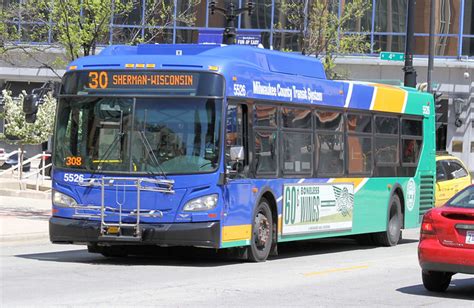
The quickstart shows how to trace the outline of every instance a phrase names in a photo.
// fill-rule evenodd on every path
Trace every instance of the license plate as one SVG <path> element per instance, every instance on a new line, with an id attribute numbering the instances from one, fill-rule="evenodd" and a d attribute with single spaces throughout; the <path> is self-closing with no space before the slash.
<path id="1" fill-rule="evenodd" d="M 107 234 L 118 234 L 119 232 L 119 227 L 115 226 L 111 226 L 107 228 Z"/>
<path id="2" fill-rule="evenodd" d="M 474 244 L 474 231 L 467 231 L 466 240 L 466 244 Z"/>

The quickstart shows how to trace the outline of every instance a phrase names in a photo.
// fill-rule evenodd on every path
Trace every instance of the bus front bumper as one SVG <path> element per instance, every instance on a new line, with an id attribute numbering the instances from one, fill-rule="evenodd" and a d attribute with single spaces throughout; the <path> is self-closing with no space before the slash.
<path id="1" fill-rule="evenodd" d="M 140 228 L 142 236 L 138 240 L 130 240 L 113 237 L 105 238 L 100 236 L 100 222 L 88 220 L 70 219 L 55 217 L 51 217 L 49 223 L 50 239 L 52 243 L 65 244 L 86 244 L 106 243 L 112 245 L 136 244 L 141 245 L 176 246 L 189 246 L 213 248 L 219 248 L 220 244 L 220 223 L 217 221 L 210 222 L 188 223 L 158 224 L 141 224 Z"/>

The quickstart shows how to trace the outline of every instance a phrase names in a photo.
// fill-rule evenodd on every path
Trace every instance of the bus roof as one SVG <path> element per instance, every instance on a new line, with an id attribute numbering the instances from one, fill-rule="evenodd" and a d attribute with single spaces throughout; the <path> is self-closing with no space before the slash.
<path id="1" fill-rule="evenodd" d="M 212 71 L 222 74 L 226 79 L 226 96 L 242 97 L 285 102 L 317 104 L 336 107 L 399 113 L 426 114 L 426 106 L 432 104 L 432 98 L 413 89 L 371 82 L 343 81 L 327 80 L 323 66 L 319 60 L 314 57 L 304 56 L 291 53 L 275 51 L 248 46 L 230 45 L 175 44 L 171 45 L 145 44 L 136 46 L 116 45 L 105 48 L 99 55 L 80 58 L 71 63 L 67 70 L 92 70 L 150 68 L 162 70 Z"/>
<path id="2" fill-rule="evenodd" d="M 326 79 L 325 71 L 320 61 L 313 57 L 309 57 L 296 54 L 279 52 L 247 46 L 232 45 L 228 46 L 220 45 L 178 44 L 171 45 L 144 44 L 136 46 L 115 45 L 105 48 L 99 55 L 80 58 L 69 65 L 75 66 L 79 69 L 124 68 L 126 64 L 134 64 L 139 63 L 154 64 L 156 69 L 177 69 L 182 68 L 207 70 L 209 66 L 216 66 L 243 65 L 256 66 L 265 71 L 286 74 L 303 76 L 321 79 Z"/>

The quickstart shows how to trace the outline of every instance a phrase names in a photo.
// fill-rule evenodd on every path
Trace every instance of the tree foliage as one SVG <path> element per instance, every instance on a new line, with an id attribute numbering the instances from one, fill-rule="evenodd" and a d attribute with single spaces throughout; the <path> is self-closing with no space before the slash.
<path id="1" fill-rule="evenodd" d="M 281 0 L 280 9 L 286 16 L 285 24 L 277 24 L 277 28 L 283 28 L 297 30 L 299 31 L 299 38 L 298 42 L 299 48 L 304 54 L 319 57 L 323 63 L 329 78 L 336 78 L 340 77 L 335 70 L 335 64 L 334 60 L 337 55 L 366 53 L 370 48 L 370 44 L 364 35 L 350 32 L 350 25 L 356 20 L 362 18 L 371 7 L 371 0 L 346 0 L 343 7 L 339 8 L 339 0 Z"/>
<path id="2" fill-rule="evenodd" d="M 43 103 L 39 105 L 36 122 L 34 123 L 26 123 L 25 119 L 25 115 L 23 111 L 23 101 L 26 93 L 23 93 L 17 98 L 12 97 L 10 91 L 4 90 L 2 91 L 4 107 L 4 111 L 1 117 L 5 119 L 4 134 L 0 134 L 0 140 L 13 144 L 17 144 L 21 146 L 27 144 L 39 144 L 49 140 L 48 139 L 53 133 L 54 116 L 56 107 L 56 99 L 52 97 L 51 93 L 44 96 Z"/>
<path id="3" fill-rule="evenodd" d="M 135 10 L 135 16 L 141 16 L 141 9 L 142 0 L 25 0 L 18 3 L 9 3 L 7 8 L 0 11 L 0 54 L 6 55 L 11 50 L 20 49 L 42 66 L 52 69 L 56 67 L 63 67 L 66 62 L 70 62 L 80 57 L 96 54 L 98 46 L 108 45 L 112 24 L 125 24 Z M 183 1 L 175 17 L 174 1 L 164 0 L 145 0 L 144 18 L 134 21 L 135 27 L 128 29 L 120 27 L 114 27 L 114 36 L 123 36 L 125 43 L 131 44 L 163 41 L 163 36 L 167 29 L 175 24 L 193 26 L 196 19 L 196 6 L 202 0 L 191 0 Z M 52 48 L 64 51 L 66 58 L 57 58 L 54 63 L 45 63 L 41 54 Z M 21 29 L 16 28 L 15 21 L 20 18 L 24 22 L 30 22 L 28 28 Z M 31 46 L 24 43 L 35 42 L 47 42 L 51 35 L 53 44 Z"/>

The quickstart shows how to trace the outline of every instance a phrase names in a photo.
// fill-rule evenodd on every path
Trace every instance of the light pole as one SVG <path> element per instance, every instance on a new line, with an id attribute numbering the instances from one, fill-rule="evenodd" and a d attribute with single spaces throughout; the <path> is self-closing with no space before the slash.
<path id="1" fill-rule="evenodd" d="M 225 16 L 226 20 L 226 25 L 224 31 L 222 43 L 224 44 L 231 45 L 236 43 L 236 38 L 235 19 L 241 14 L 248 11 L 249 16 L 251 15 L 254 7 L 254 3 L 250 1 L 248 2 L 246 7 L 237 9 L 235 9 L 235 5 L 231 2 L 226 9 L 216 6 L 216 1 L 210 1 L 209 6 L 210 12 L 212 16 L 216 11 Z"/>
<path id="2" fill-rule="evenodd" d="M 430 20 L 429 29 L 429 49 L 428 60 L 427 81 L 427 90 L 428 94 L 433 92 L 432 85 L 432 77 L 434 62 L 434 35 L 435 21 L 434 17 L 435 13 L 435 0 L 430 0 L 430 15 L 429 22 Z"/>
<path id="3" fill-rule="evenodd" d="M 405 66 L 403 67 L 404 75 L 404 85 L 407 87 L 411 87 L 416 88 L 416 72 L 413 66 L 413 55 L 414 33 L 414 24 L 415 10 L 416 0 L 408 0 L 407 21 L 406 39 L 405 58 Z"/>

